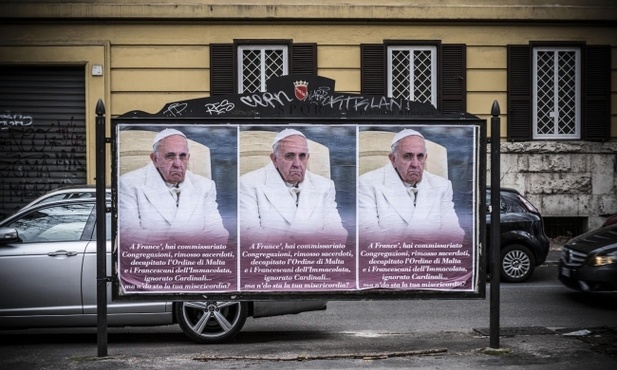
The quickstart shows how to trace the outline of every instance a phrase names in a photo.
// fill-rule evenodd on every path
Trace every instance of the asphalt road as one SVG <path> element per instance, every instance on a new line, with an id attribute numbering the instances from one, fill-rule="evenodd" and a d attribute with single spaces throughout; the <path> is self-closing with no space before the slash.
<path id="1" fill-rule="evenodd" d="M 486 299 L 462 300 L 350 301 L 330 302 L 326 311 L 279 317 L 248 320 L 243 330 L 233 342 L 219 345 L 197 345 L 185 337 L 177 326 L 142 328 L 109 328 L 108 356 L 97 357 L 96 329 L 60 329 L 0 331 L 0 369 L 155 369 L 248 368 L 285 369 L 308 368 L 457 368 L 466 369 L 502 367 L 515 368 L 562 369 L 589 367 L 596 369 L 617 368 L 617 360 L 590 340 L 615 342 L 616 335 L 608 336 L 608 327 L 617 327 L 617 295 L 588 296 L 576 293 L 562 286 L 556 279 L 556 266 L 550 265 L 539 268 L 530 281 L 523 284 L 501 284 L 501 335 L 499 348 L 489 348 L 489 289 Z"/>
<path id="2" fill-rule="evenodd" d="M 490 286 L 484 299 L 460 300 L 411 300 L 389 301 L 339 301 L 329 302 L 327 310 L 318 314 L 306 313 L 300 315 L 255 319 L 249 319 L 240 335 L 249 331 L 266 331 L 271 330 L 294 331 L 376 332 L 395 333 L 449 331 L 467 330 L 489 326 L 490 298 Z M 608 325 L 617 325 L 617 295 L 590 296 L 576 292 L 565 287 L 556 279 L 556 266 L 540 266 L 528 282 L 517 284 L 501 283 L 500 315 L 501 327 L 518 327 L 541 326 L 554 328 L 569 327 L 596 327 Z"/>

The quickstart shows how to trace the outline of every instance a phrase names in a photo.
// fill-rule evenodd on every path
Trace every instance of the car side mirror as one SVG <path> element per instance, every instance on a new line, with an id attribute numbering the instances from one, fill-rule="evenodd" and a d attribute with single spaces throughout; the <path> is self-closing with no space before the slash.
<path id="1" fill-rule="evenodd" d="M 0 229 L 0 245 L 8 244 L 10 243 L 21 242 L 21 239 L 19 237 L 17 229 L 13 228 L 9 228 L 3 227 L 1 228 Z"/>

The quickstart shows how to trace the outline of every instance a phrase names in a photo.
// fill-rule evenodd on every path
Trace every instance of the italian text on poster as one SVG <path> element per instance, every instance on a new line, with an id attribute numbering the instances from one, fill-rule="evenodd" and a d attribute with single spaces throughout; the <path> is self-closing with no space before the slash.
<path id="1" fill-rule="evenodd" d="M 388 126 L 384 124 L 265 124 L 189 125 L 117 124 L 117 196 L 118 233 L 116 238 L 118 275 L 122 294 L 209 293 L 360 293 L 368 291 L 473 291 L 477 285 L 478 247 L 478 127 L 474 125 L 449 125 L 421 124 Z"/>

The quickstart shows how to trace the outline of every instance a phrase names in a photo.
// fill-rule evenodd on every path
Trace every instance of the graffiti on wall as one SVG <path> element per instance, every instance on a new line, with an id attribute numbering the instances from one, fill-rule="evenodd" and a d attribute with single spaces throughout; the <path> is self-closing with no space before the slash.
<path id="1" fill-rule="evenodd" d="M 63 185 L 80 184 L 85 183 L 86 165 L 86 149 L 85 128 L 83 122 L 77 122 L 72 116 L 66 120 L 59 120 L 51 122 L 36 121 L 32 115 L 15 113 L 0 114 L 0 176 L 4 179 L 0 193 L 0 215 L 4 217 L 12 213 L 21 206 L 46 192 Z"/>

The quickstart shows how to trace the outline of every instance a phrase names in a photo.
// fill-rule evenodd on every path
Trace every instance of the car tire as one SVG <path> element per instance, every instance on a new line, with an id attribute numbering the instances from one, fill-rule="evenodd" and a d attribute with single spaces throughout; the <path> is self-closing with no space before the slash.
<path id="1" fill-rule="evenodd" d="M 189 338 L 199 343 L 208 344 L 225 342 L 235 337 L 243 327 L 247 317 L 248 310 L 248 306 L 246 302 L 233 302 L 205 301 L 203 302 L 178 302 L 175 306 L 174 310 L 176 319 L 180 327 Z"/>
<path id="2" fill-rule="evenodd" d="M 503 249 L 501 253 L 501 277 L 502 281 L 511 282 L 522 282 L 528 279 L 533 274 L 535 267 L 535 258 L 530 249 L 523 245 L 517 244 L 512 244 Z"/>

